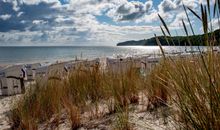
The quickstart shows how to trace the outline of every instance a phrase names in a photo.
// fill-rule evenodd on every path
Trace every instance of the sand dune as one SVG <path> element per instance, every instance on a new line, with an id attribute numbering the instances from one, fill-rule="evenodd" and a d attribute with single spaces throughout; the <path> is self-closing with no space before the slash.
<path id="1" fill-rule="evenodd" d="M 9 118 L 8 120 L 8 115 L 10 111 L 12 104 L 16 102 L 17 100 L 21 95 L 15 95 L 17 96 L 2 97 L 0 97 L 0 130 L 6 130 L 10 129 L 11 126 L 10 125 Z"/>

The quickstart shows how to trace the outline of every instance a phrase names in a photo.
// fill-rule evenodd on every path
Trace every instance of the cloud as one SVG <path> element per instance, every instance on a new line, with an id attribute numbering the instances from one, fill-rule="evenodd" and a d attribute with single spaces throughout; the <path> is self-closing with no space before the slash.
<path id="1" fill-rule="evenodd" d="M 160 11 L 165 12 L 167 12 L 175 10 L 177 7 L 177 6 L 173 1 L 169 0 L 163 0 L 159 5 L 158 7 Z"/>
<path id="2" fill-rule="evenodd" d="M 158 9 L 157 13 L 161 15 L 169 26 L 172 28 L 177 29 L 179 29 L 183 27 L 182 22 L 182 20 L 187 21 L 185 12 L 183 7 L 183 3 L 186 7 L 188 7 L 196 11 L 197 10 L 199 10 L 200 1 L 198 0 L 164 0 L 158 5 Z M 189 17 L 193 25 L 195 22 L 195 17 L 193 17 L 192 13 L 188 13 L 189 15 Z M 186 22 L 186 25 L 188 25 L 188 22 Z"/>
<path id="3" fill-rule="evenodd" d="M 163 0 L 158 6 L 159 12 L 162 13 L 173 12 L 178 11 L 182 11 L 183 9 L 183 3 L 186 6 L 191 8 L 194 9 L 200 4 L 200 1 L 198 0 Z"/>
<path id="4" fill-rule="evenodd" d="M 148 13 L 151 9 L 153 5 L 153 1 L 149 0 L 151 1 L 148 1 L 144 3 L 138 1 L 134 1 L 128 2 L 128 1 L 120 5 L 113 8 L 109 11 L 108 11 L 107 15 L 112 18 L 116 21 L 132 21 L 140 19 L 142 17 Z"/>
<path id="5" fill-rule="evenodd" d="M 11 18 L 11 15 L 7 14 L 3 14 L 5 15 L 0 15 L 0 19 L 5 20 L 7 20 Z"/>
<path id="6" fill-rule="evenodd" d="M 23 1 L 17 2 L 16 5 L 18 9 L 19 10 L 14 10 L 14 0 L 13 2 L 7 1 L 0 1 L 0 13 L 2 20 L 0 18 L 0 26 L 1 26 L 0 30 L 1 32 L 5 32 L 13 30 L 18 30 L 23 31 L 32 28 L 32 26 L 36 26 L 36 23 L 33 21 L 44 21 L 43 23 L 45 24 L 51 22 L 52 24 L 55 18 L 56 20 L 57 15 L 62 14 L 62 12 L 59 7 L 54 7 L 58 4 L 55 2 L 50 2 L 48 3 L 44 1 L 39 2 L 38 0 L 37 2 L 33 0 L 30 5 L 30 0 L 28 4 Z"/>
<path id="7" fill-rule="evenodd" d="M 69 3 L 68 10 L 73 11 L 74 11 L 75 14 L 85 14 L 98 15 L 102 15 L 103 12 L 105 12 L 110 9 L 116 6 L 117 5 L 119 5 L 126 2 L 128 0 L 76 0 L 78 1 L 74 0 L 70 0 Z"/>

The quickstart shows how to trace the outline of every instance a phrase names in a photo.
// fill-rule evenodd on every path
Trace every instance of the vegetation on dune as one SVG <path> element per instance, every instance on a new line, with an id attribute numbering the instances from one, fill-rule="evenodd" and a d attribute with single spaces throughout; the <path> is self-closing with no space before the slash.
<path id="1" fill-rule="evenodd" d="M 151 104 L 153 104 L 155 108 L 165 104 L 169 106 L 173 109 L 173 118 L 179 125 L 180 128 L 189 129 L 220 129 L 220 110 L 219 112 L 220 104 L 220 90 L 219 85 L 220 81 L 218 80 L 220 75 L 219 68 L 220 70 L 220 61 L 219 54 L 209 52 L 207 55 L 198 55 L 193 57 L 183 58 L 179 58 L 174 60 L 170 58 L 164 61 L 162 65 L 155 68 L 154 73 L 151 73 L 151 79 L 150 77 L 151 84 L 149 84 L 151 87 L 149 97 Z"/>
<path id="2" fill-rule="evenodd" d="M 79 68 L 69 73 L 68 76 L 60 80 L 53 79 L 43 82 L 37 82 L 14 107 L 10 117 L 14 129 L 38 129 L 38 125 L 47 121 L 53 119 L 54 125 L 58 125 L 64 110 L 67 114 L 73 130 L 82 126 L 82 113 L 86 111 L 93 111 L 93 117 L 99 117 L 100 115 L 98 106 L 99 102 L 106 101 L 108 108 L 108 114 L 112 114 L 116 113 L 116 120 L 115 129 L 132 129 L 132 126 L 129 122 L 129 104 L 139 102 L 138 93 L 141 92 L 145 93 L 148 98 L 148 104 L 147 109 L 153 111 L 163 107 L 170 109 L 170 114 L 175 125 L 174 128 L 179 129 L 220 129 L 220 70 L 220 56 L 219 52 L 214 51 L 214 45 L 218 45 L 219 41 L 218 39 L 219 35 L 212 31 L 212 24 L 207 23 L 213 20 L 210 14 L 219 17 L 220 9 L 219 0 L 215 0 L 213 13 L 210 13 L 210 1 L 208 0 L 206 6 L 201 5 L 201 16 L 197 14 L 192 10 L 184 6 L 185 11 L 188 18 L 188 10 L 199 19 L 203 25 L 204 35 L 195 36 L 192 26 L 190 28 L 194 35 L 190 37 L 184 21 L 182 23 L 187 36 L 182 41 L 186 40 L 189 45 L 197 44 L 195 38 L 203 39 L 205 45 L 208 45 L 206 52 L 183 57 L 181 56 L 167 57 L 162 49 L 163 42 L 171 43 L 175 42 L 175 38 L 172 38 L 166 23 L 160 15 L 158 15 L 163 25 L 162 31 L 164 35 L 162 40 L 159 36 L 154 38 L 160 47 L 163 54 L 163 60 L 146 76 L 139 74 L 132 66 L 125 72 L 112 73 L 114 71 L 101 71 L 98 67 L 91 69 L 85 69 Z M 191 25 L 190 19 L 187 18 L 189 25 Z M 181 41 L 181 37 L 177 38 Z M 95 110 L 91 106 L 95 106 Z"/>
<path id="3" fill-rule="evenodd" d="M 212 19 L 210 8 L 210 2 L 212 1 L 207 0 L 207 5 L 201 4 L 201 17 L 196 13 L 192 9 L 188 8 L 190 12 L 194 14 L 201 22 L 203 26 L 204 35 L 202 37 L 204 44 L 208 46 L 205 53 L 200 52 L 200 54 L 196 55 L 193 54 L 189 57 L 167 57 L 163 54 L 165 60 L 164 61 L 161 66 L 156 67 L 153 73 L 151 73 L 151 83 L 152 97 L 156 97 L 160 102 L 167 103 L 167 105 L 172 106 L 174 114 L 173 113 L 174 119 L 179 125 L 177 129 L 199 129 L 197 130 L 206 129 L 220 129 L 220 110 L 219 112 L 220 104 L 220 88 L 219 83 L 220 73 L 219 68 L 220 70 L 219 52 L 214 51 L 216 47 L 215 45 L 219 45 L 219 40 L 216 36 L 216 32 L 212 32 L 213 27 L 212 24 Z M 159 16 L 161 21 L 165 29 L 161 28 L 165 38 L 165 41 L 169 42 L 167 35 L 166 37 L 165 31 L 170 37 L 169 29 L 166 24 L 162 17 Z M 188 34 L 189 30 L 187 30 L 186 25 L 184 21 L 182 21 L 188 43 L 191 44 L 196 41 L 191 40 L 196 35 L 190 36 Z M 213 9 L 214 18 L 216 13 L 219 14 L 220 10 L 219 0 L 214 1 L 214 11 Z M 160 40 L 156 37 L 158 44 L 163 52 Z M 190 19 L 188 19 L 189 25 L 191 25 L 191 23 Z M 190 27 L 191 31 L 194 32 L 192 26 Z M 188 16 L 187 10 L 185 10 L 186 15 Z M 217 15 L 218 20 L 220 15 Z M 183 5 L 184 9 L 187 8 Z"/>
<path id="4" fill-rule="evenodd" d="M 140 76 L 142 76 L 131 68 L 129 71 L 121 73 L 104 72 L 99 69 L 101 68 L 85 69 L 79 68 L 79 69 L 72 71 L 65 79 L 61 80 L 52 79 L 43 83 L 39 81 L 35 84 L 15 106 L 13 109 L 11 119 L 13 123 L 13 128 L 26 129 L 33 129 L 38 128 L 38 124 L 49 121 L 55 115 L 60 113 L 64 110 L 68 113 L 70 122 L 72 123 L 72 128 L 75 129 L 81 126 L 80 120 L 81 120 L 80 114 L 86 111 L 93 111 L 94 109 L 89 106 L 95 106 L 95 113 L 94 112 L 93 116 L 98 117 L 99 115 L 98 102 L 111 99 L 113 102 L 107 102 L 108 107 L 108 111 L 106 114 L 111 114 L 117 112 L 121 112 L 128 111 L 128 104 L 137 102 L 138 98 L 137 94 L 138 90 L 142 89 L 140 82 L 144 82 Z M 58 120 L 57 124 L 60 120 L 60 116 L 56 116 L 53 120 Z M 126 126 L 130 126 L 125 124 L 124 124 Z"/>

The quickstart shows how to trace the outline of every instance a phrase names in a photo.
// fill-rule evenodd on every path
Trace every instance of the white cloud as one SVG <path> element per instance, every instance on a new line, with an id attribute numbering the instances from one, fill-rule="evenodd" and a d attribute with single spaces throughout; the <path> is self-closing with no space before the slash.
<path id="1" fill-rule="evenodd" d="M 35 20 L 31 23 L 38 25 L 41 24 L 45 24 L 49 22 L 42 20 Z"/>
<path id="2" fill-rule="evenodd" d="M 177 5 L 171 0 L 163 0 L 159 5 L 158 7 L 160 12 L 167 12 L 175 10 L 177 7 Z"/>
<path id="3" fill-rule="evenodd" d="M 5 20 L 7 20 L 11 18 L 11 15 L 9 14 L 3 14 L 5 15 L 0 15 L 0 19 Z"/>
<path id="4" fill-rule="evenodd" d="M 19 17 L 23 14 L 25 13 L 23 12 L 18 12 L 17 17 Z"/>
<path id="5" fill-rule="evenodd" d="M 184 20 L 185 21 L 187 17 L 186 16 L 185 12 L 180 12 L 182 13 L 177 14 L 175 18 L 170 25 L 170 26 L 177 27 L 182 27 L 183 25 L 182 24 L 182 20 Z M 187 21 L 186 23 L 188 23 Z"/>
<path id="6" fill-rule="evenodd" d="M 212 27 L 215 31 L 215 29 L 220 29 L 220 20 L 218 18 L 214 18 L 213 20 L 212 18 L 211 24 L 209 21 L 209 28 L 211 25 L 212 22 Z M 203 30 L 202 26 L 200 29 L 201 30 Z"/>
<path id="7" fill-rule="evenodd" d="M 76 0 L 78 1 L 74 0 L 70 0 L 69 3 L 68 10 L 71 10 L 78 14 L 88 14 L 97 15 L 101 15 L 103 11 L 105 11 L 115 6 L 116 5 L 121 4 L 126 2 L 126 0 Z"/>
<path id="8" fill-rule="evenodd" d="M 19 5 L 20 4 L 33 5 L 37 5 L 42 2 L 47 3 L 57 3 L 55 4 L 60 5 L 60 1 L 58 0 L 18 0 Z"/>
<path id="9" fill-rule="evenodd" d="M 144 3 L 136 1 L 134 1 L 128 2 L 128 1 L 123 3 L 119 5 L 117 5 L 111 9 L 107 12 L 107 16 L 111 17 L 115 21 L 137 21 L 142 18 L 144 17 L 144 15 L 148 14 L 152 8 L 153 4 L 153 1 L 149 0 Z"/>

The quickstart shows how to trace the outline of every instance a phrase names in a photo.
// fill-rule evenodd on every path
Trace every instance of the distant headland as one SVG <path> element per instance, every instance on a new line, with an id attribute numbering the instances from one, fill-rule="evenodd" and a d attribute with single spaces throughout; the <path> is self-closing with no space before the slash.
<path id="1" fill-rule="evenodd" d="M 205 35 L 203 34 L 201 35 L 197 35 L 186 37 L 188 36 L 175 36 L 173 37 L 167 36 L 167 41 L 165 37 L 166 36 L 158 36 L 158 38 L 160 41 L 162 46 L 174 45 L 177 46 L 206 46 L 205 42 Z M 129 41 L 122 42 L 117 44 L 117 46 L 156 46 L 158 45 L 156 41 L 155 37 L 151 37 L 153 38 L 147 39 L 136 41 L 133 40 Z M 219 29 L 217 30 L 216 30 L 211 34 L 209 32 L 208 36 L 213 35 L 215 35 L 215 43 L 219 43 L 220 39 L 220 29 Z"/>

